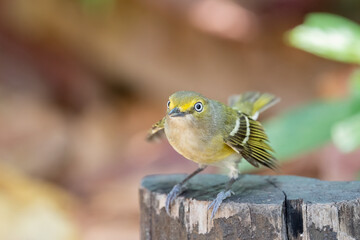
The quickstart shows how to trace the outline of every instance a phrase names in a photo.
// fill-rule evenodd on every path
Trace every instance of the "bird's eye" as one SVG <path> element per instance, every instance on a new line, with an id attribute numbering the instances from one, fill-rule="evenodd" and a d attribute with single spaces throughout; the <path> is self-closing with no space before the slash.
<path id="1" fill-rule="evenodd" d="M 201 112 L 203 109 L 203 104 L 201 102 L 197 102 L 194 106 L 194 108 L 197 112 Z"/>
<path id="2" fill-rule="evenodd" d="M 167 104 L 167 108 L 171 107 L 170 106 L 170 101 L 168 101 Z"/>

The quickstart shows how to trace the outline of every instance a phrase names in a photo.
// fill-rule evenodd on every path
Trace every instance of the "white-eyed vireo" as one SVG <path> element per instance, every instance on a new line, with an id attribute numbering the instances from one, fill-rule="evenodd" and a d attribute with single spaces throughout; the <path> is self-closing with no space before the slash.
<path id="1" fill-rule="evenodd" d="M 230 96 L 228 106 L 214 100 L 209 99 L 197 93 L 188 91 L 179 91 L 170 96 L 167 106 L 167 112 L 165 117 L 153 126 L 149 135 L 149 140 L 165 132 L 166 137 L 175 150 L 186 158 L 199 164 L 199 168 L 187 177 L 180 183 L 175 185 L 167 197 L 166 204 L 166 210 L 169 214 L 170 205 L 175 199 L 184 189 L 184 184 L 192 177 L 203 170 L 206 166 L 211 165 L 228 168 L 230 179 L 226 186 L 225 191 L 220 192 L 217 197 L 209 206 L 209 208 L 213 207 L 211 218 L 213 218 L 223 200 L 232 195 L 231 187 L 238 177 L 239 172 L 238 165 L 242 157 L 254 166 L 258 168 L 260 164 L 272 169 L 276 168 L 276 160 L 272 154 L 272 149 L 268 143 L 268 139 L 260 122 L 256 121 L 259 114 L 266 109 L 276 103 L 279 99 L 270 94 L 261 94 L 257 92 L 249 92 L 239 95 Z"/>

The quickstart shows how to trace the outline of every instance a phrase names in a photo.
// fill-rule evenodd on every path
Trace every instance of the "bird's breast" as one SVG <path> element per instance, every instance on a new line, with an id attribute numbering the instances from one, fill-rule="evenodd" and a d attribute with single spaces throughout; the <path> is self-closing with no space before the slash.
<path id="1" fill-rule="evenodd" d="M 194 123 L 194 119 L 190 118 L 193 116 L 186 116 L 179 118 L 175 118 L 167 117 L 165 124 L 165 133 L 169 142 L 175 150 L 186 158 L 195 162 L 202 164 L 211 164 L 221 160 L 225 158 L 234 153 L 232 149 L 224 143 L 223 138 L 220 133 L 215 135 L 209 136 L 206 133 L 206 129 L 198 126 Z"/>

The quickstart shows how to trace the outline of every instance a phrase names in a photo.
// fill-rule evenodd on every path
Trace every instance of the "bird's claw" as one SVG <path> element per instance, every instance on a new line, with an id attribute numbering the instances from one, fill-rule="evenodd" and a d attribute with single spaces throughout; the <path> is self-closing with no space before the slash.
<path id="1" fill-rule="evenodd" d="M 230 190 L 226 191 L 222 191 L 217 195 L 216 199 L 215 199 L 209 204 L 208 209 L 208 210 L 213 207 L 213 208 L 212 212 L 211 217 L 212 220 L 218 210 L 220 206 L 223 201 L 224 200 L 234 194 L 235 193 Z"/>
<path id="2" fill-rule="evenodd" d="M 168 195 L 167 196 L 165 208 L 168 215 L 170 215 L 170 206 L 176 198 L 179 195 L 184 191 L 183 186 L 180 184 L 176 184 L 172 189 Z"/>

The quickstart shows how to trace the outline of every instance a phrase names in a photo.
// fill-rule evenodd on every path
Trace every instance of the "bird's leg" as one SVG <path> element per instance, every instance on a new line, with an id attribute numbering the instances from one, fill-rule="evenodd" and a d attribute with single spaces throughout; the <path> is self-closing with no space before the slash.
<path id="1" fill-rule="evenodd" d="M 224 191 L 221 191 L 213 201 L 209 204 L 208 209 L 208 210 L 213 207 L 212 213 L 211 215 L 211 219 L 214 217 L 220 206 L 223 201 L 224 200 L 234 194 L 233 190 L 232 192 L 231 189 L 232 185 L 235 183 L 238 178 L 238 170 L 234 168 L 233 168 L 231 172 L 230 173 L 231 178 L 230 179 L 227 183 Z"/>
<path id="2" fill-rule="evenodd" d="M 212 206 L 213 208 L 211 216 L 211 220 L 214 217 L 220 206 L 223 201 L 224 200 L 234 194 L 234 193 L 235 192 L 231 191 L 231 187 L 233 184 L 237 179 L 237 176 L 236 178 L 232 177 L 226 185 L 226 186 L 225 190 L 218 193 L 216 199 L 215 199 L 209 204 L 208 209 L 209 210 Z"/>
<path id="3" fill-rule="evenodd" d="M 166 212 L 170 215 L 170 206 L 176 198 L 178 196 L 185 190 L 184 186 L 186 182 L 196 175 L 197 174 L 204 170 L 207 167 L 202 165 L 192 173 L 187 176 L 183 181 L 175 185 L 167 196 L 165 208 L 166 208 Z"/>

